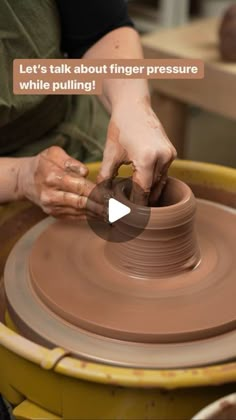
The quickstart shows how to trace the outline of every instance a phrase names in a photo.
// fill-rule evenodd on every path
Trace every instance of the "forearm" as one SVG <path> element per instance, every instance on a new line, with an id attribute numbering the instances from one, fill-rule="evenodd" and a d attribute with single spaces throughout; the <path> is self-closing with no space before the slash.
<path id="1" fill-rule="evenodd" d="M 84 57 L 90 59 L 136 59 L 143 59 L 143 54 L 139 35 L 134 29 L 126 27 L 117 29 L 109 33 L 100 40 L 92 47 L 87 52 Z M 103 94 L 101 99 L 110 112 L 118 104 L 128 102 L 138 102 L 149 99 L 149 90 L 147 81 L 142 79 L 111 79 L 103 81 Z"/>
<path id="2" fill-rule="evenodd" d="M 19 185 L 19 181 L 21 169 L 26 163 L 30 158 L 0 158 L 0 203 L 5 203 L 7 202 L 19 200 L 24 198 L 23 193 L 22 193 Z"/>

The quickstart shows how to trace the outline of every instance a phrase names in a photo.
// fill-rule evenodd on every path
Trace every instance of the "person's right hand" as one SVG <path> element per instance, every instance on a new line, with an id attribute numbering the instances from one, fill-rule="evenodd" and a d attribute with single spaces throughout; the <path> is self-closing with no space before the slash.
<path id="1" fill-rule="evenodd" d="M 75 219 L 83 217 L 86 215 L 97 216 L 103 216 L 104 210 L 104 206 L 99 201 L 99 196 L 97 202 L 88 198 L 95 186 L 92 182 L 86 179 L 88 172 L 88 168 L 82 163 L 67 155 L 65 151 L 59 147 L 54 146 L 47 149 L 35 157 L 29 158 L 21 169 L 19 175 L 18 186 L 23 196 L 41 207 L 46 214 L 59 218 Z"/>

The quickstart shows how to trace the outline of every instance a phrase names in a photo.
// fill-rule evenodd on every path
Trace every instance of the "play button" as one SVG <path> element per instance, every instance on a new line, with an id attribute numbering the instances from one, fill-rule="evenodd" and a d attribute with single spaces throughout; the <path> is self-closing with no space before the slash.
<path id="1" fill-rule="evenodd" d="M 110 198 L 108 201 L 108 217 L 109 223 L 113 223 L 121 219 L 127 215 L 131 212 L 131 209 L 127 206 L 123 204 L 117 200 L 113 198 Z"/>
<path id="2" fill-rule="evenodd" d="M 98 236 L 107 241 L 114 242 L 125 242 L 139 236 L 147 226 L 149 220 L 151 208 L 134 204 L 131 197 L 134 190 L 136 195 L 143 197 L 145 193 L 137 184 L 133 183 L 131 178 L 117 178 L 114 180 L 99 183 L 94 189 L 88 198 L 90 200 L 101 203 L 104 207 L 104 217 L 99 219 L 91 216 L 91 213 L 88 211 L 86 219 L 90 229 Z"/>

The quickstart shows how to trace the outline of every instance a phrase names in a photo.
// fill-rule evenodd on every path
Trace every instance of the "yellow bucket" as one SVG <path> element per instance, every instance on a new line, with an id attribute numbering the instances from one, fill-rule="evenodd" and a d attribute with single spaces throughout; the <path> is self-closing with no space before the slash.
<path id="1" fill-rule="evenodd" d="M 7 319 L 7 327 L 0 323 L 0 391 L 7 400 L 15 406 L 14 415 L 19 419 L 57 419 L 96 420 L 131 419 L 135 420 L 148 419 L 185 419 L 190 418 L 202 408 L 211 402 L 234 391 L 236 378 L 236 363 L 231 363 L 201 368 L 173 370 L 150 370 L 125 368 L 81 361 L 70 356 L 63 349 L 57 348 L 50 350 L 27 340 L 16 333 L 12 329 L 11 321 Z M 213 196 L 226 197 L 230 204 L 236 208 L 236 170 L 215 165 L 184 161 L 176 161 L 170 170 L 171 175 L 181 179 L 200 191 L 211 191 Z M 99 164 L 90 164 L 90 178 L 94 180 L 98 170 Z M 120 173 L 123 177 L 131 174 L 129 167 L 123 167 Z"/>

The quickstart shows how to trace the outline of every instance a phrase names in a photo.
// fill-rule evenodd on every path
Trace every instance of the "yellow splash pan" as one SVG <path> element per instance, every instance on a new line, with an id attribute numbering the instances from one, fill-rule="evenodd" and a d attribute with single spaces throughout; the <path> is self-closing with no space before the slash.
<path id="1" fill-rule="evenodd" d="M 71 357 L 65 350 L 58 348 L 50 350 L 27 340 L 14 332 L 9 318 L 6 314 L 6 323 L 8 327 L 0 322 L 0 391 L 7 400 L 15 406 L 14 413 L 17 419 L 67 419 L 96 420 L 131 419 L 135 420 L 148 419 L 156 419 L 169 420 L 190 418 L 203 407 L 215 400 L 234 391 L 236 378 L 236 362 L 201 368 L 173 370 L 149 370 L 124 368 L 82 361 Z M 204 198 L 215 199 L 236 208 L 236 170 L 215 165 L 186 161 L 177 161 L 171 167 L 170 174 L 186 182 Z M 2 249 L 0 244 L 0 264 L 5 261 L 10 250 L 20 235 L 20 227 L 14 226 L 14 238 L 9 238 L 9 243 Z M 16 212 L 14 205 L 7 208 L 0 208 L 0 221 L 8 221 Z M 90 164 L 90 179 L 94 180 L 98 171 L 99 164 Z M 121 177 L 130 175 L 130 168 L 124 166 L 120 172 Z M 17 207 L 23 209 L 28 208 L 30 204 L 20 203 Z"/>

